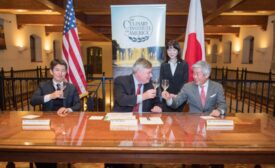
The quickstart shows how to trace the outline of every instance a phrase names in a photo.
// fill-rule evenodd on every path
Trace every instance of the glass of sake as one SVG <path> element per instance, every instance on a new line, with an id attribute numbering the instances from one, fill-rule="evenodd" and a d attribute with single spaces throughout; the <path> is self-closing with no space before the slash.
<path id="1" fill-rule="evenodd" d="M 62 91 L 62 95 L 58 98 L 62 99 L 65 99 L 64 94 L 64 90 L 66 87 L 66 85 L 64 83 L 61 87 L 60 85 L 60 90 Z"/>
<path id="2" fill-rule="evenodd" d="M 159 80 L 157 79 L 152 79 L 152 84 L 155 90 L 156 89 L 159 87 Z"/>
<path id="3" fill-rule="evenodd" d="M 166 91 L 168 89 L 169 85 L 169 80 L 165 79 L 163 79 L 161 84 L 164 91 Z"/>

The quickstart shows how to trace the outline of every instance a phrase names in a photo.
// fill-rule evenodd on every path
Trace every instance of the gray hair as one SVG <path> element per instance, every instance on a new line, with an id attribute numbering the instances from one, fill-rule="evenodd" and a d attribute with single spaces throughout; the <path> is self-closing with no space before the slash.
<path id="1" fill-rule="evenodd" d="M 148 69 L 152 68 L 152 66 L 151 62 L 144 58 L 141 58 L 137 59 L 133 66 L 132 71 L 133 69 L 133 73 L 135 73 L 140 70 L 142 69 L 146 69 L 144 68 Z"/>
<path id="2" fill-rule="evenodd" d="M 211 72 L 211 68 L 210 64 L 209 64 L 205 61 L 199 61 L 194 64 L 192 66 L 193 70 L 195 68 L 200 68 L 201 69 L 203 74 L 205 77 L 209 77 Z"/>

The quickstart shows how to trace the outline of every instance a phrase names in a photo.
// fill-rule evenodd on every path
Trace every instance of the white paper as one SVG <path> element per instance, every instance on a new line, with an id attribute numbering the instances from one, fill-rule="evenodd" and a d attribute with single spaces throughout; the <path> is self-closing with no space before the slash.
<path id="1" fill-rule="evenodd" d="M 150 118 L 144 117 L 140 117 L 139 120 L 140 120 L 140 124 L 145 125 L 159 125 L 163 124 L 163 122 L 161 118 L 159 117 L 148 117 Z"/>
<path id="2" fill-rule="evenodd" d="M 207 127 L 206 125 L 206 130 L 234 130 L 234 126 L 232 125 L 208 125 Z"/>
<path id="3" fill-rule="evenodd" d="M 91 116 L 90 115 L 89 120 L 101 120 L 105 117 L 103 116 Z"/>
<path id="4" fill-rule="evenodd" d="M 50 130 L 50 126 L 48 125 L 22 125 L 22 129 L 25 130 Z"/>
<path id="5" fill-rule="evenodd" d="M 126 120 L 122 119 L 124 120 L 111 120 L 110 125 L 112 126 L 116 125 L 123 126 L 137 126 L 138 124 L 137 120 L 136 119 Z"/>
<path id="6" fill-rule="evenodd" d="M 22 125 L 50 125 L 50 120 L 48 119 L 33 120 L 25 119 L 26 120 L 22 120 Z"/>
<path id="7" fill-rule="evenodd" d="M 25 119 L 34 119 L 40 117 L 39 115 L 26 115 L 21 118 Z"/>
<path id="8" fill-rule="evenodd" d="M 138 131 L 138 125 L 115 125 L 111 124 L 113 125 L 110 124 L 110 130 L 113 131 Z"/>
<path id="9" fill-rule="evenodd" d="M 200 116 L 200 118 L 207 120 L 211 119 L 215 119 L 215 117 L 211 116 Z"/>
<path id="10" fill-rule="evenodd" d="M 133 115 L 133 113 L 108 113 L 107 115 L 106 113 L 105 120 L 133 120 L 137 118 L 135 117 L 137 116 Z"/>
<path id="11" fill-rule="evenodd" d="M 217 119 L 213 120 L 206 120 L 206 122 L 207 126 L 212 125 L 226 125 L 233 126 L 234 125 L 234 121 L 232 120 Z"/>

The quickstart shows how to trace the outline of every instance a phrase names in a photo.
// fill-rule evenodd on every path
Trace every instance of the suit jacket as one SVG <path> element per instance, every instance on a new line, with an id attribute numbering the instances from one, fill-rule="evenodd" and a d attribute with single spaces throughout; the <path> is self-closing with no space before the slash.
<path id="1" fill-rule="evenodd" d="M 173 102 L 171 106 L 174 108 L 176 108 L 184 102 L 185 102 L 186 100 L 189 105 L 189 112 L 195 112 L 193 113 L 200 112 L 206 112 L 210 113 L 211 111 L 215 109 L 222 110 L 226 113 L 227 107 L 224 95 L 224 91 L 222 85 L 216 82 L 209 80 L 207 93 L 206 98 L 205 106 L 203 107 L 202 107 L 200 95 L 198 88 L 198 86 L 194 82 L 190 82 L 184 85 L 179 94 L 174 98 L 173 97 Z"/>
<path id="2" fill-rule="evenodd" d="M 44 103 L 44 96 L 51 93 L 55 91 L 52 80 L 50 80 L 39 84 L 39 85 L 38 89 L 35 91 L 31 99 L 31 105 L 33 105 L 33 106 L 42 104 L 42 110 L 45 111 L 52 111 L 53 107 L 53 100 L 47 101 L 49 102 Z M 69 108 L 70 108 L 74 111 L 80 111 L 81 109 L 81 104 L 78 92 L 74 85 L 70 83 L 65 83 L 66 87 L 64 90 L 64 95 L 65 99 L 63 99 L 63 103 L 64 107 Z"/>
<path id="3" fill-rule="evenodd" d="M 159 81 L 160 79 L 160 84 L 163 79 L 168 79 L 169 81 L 169 86 L 167 90 L 169 93 L 178 94 L 183 86 L 184 84 L 188 82 L 188 65 L 184 60 L 183 62 L 179 62 L 178 61 L 177 66 L 173 77 L 171 69 L 169 63 L 162 63 L 160 69 L 160 74 Z M 166 103 L 164 99 L 163 100 L 163 111 L 166 112 L 170 112 L 174 111 L 175 112 L 182 112 L 184 104 L 180 105 L 177 109 L 173 109 L 166 105 Z"/>
<path id="4" fill-rule="evenodd" d="M 114 106 L 113 111 L 118 112 L 131 112 L 133 111 L 133 107 L 136 105 L 137 99 L 135 88 L 134 79 L 133 75 L 128 75 L 126 76 L 120 76 L 115 79 L 114 84 Z M 142 112 L 150 112 L 152 108 L 156 105 L 160 105 L 160 102 L 158 97 L 153 98 L 155 99 L 148 99 L 142 102 Z M 153 89 L 153 86 L 151 82 L 144 85 L 143 93 L 150 89 Z"/>

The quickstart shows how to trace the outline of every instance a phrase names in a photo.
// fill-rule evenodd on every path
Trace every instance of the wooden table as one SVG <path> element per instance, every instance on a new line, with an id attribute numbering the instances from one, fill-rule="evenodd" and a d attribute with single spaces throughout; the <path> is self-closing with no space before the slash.
<path id="1" fill-rule="evenodd" d="M 61 162 L 96 162 L 119 163 L 182 163 L 189 164 L 196 163 L 200 164 L 241 163 L 253 163 L 258 164 L 262 163 L 275 164 L 275 119 L 265 114 L 239 114 L 225 118 L 234 120 L 234 127 L 206 127 L 204 119 L 200 118 L 200 114 L 176 113 L 150 114 L 144 114 L 141 116 L 161 116 L 164 123 L 163 125 L 139 125 L 137 130 L 131 131 L 129 127 L 117 128 L 110 128 L 110 122 L 102 120 L 98 121 L 88 120 L 91 115 L 105 115 L 105 113 L 76 113 L 71 113 L 65 117 L 56 116 L 56 113 L 28 112 L 0 112 L 0 161 L 18 161 Z M 41 116 L 39 119 L 50 119 L 51 123 L 50 127 L 40 127 L 46 130 L 32 130 L 35 128 L 27 128 L 22 126 L 22 117 L 31 114 L 37 114 Z"/>

